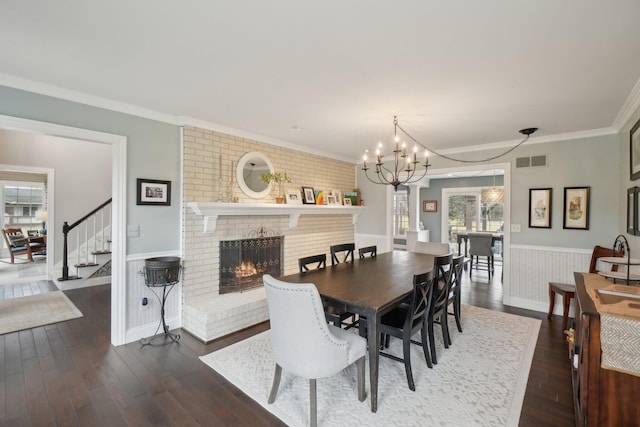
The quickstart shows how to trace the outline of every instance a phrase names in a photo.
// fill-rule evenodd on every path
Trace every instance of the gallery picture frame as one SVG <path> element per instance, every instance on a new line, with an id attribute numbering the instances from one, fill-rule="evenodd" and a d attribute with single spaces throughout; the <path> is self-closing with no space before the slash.
<path id="1" fill-rule="evenodd" d="M 640 235 L 640 186 L 633 186 L 633 198 L 632 202 L 634 207 L 631 209 L 627 206 L 628 215 L 632 209 L 633 219 L 633 233 L 628 233 L 635 235 Z M 629 232 L 629 226 L 627 226 L 628 230 Z"/>
<path id="2" fill-rule="evenodd" d="M 424 200 L 423 203 L 423 212 L 437 212 L 438 204 L 437 200 Z"/>
<path id="3" fill-rule="evenodd" d="M 302 189 L 302 198 L 303 204 L 316 204 L 314 188 L 312 187 L 303 186 Z"/>
<path id="4" fill-rule="evenodd" d="M 589 210 L 590 200 L 590 187 L 564 187 L 563 225 L 563 229 L 588 230 L 589 228 L 589 218 L 590 214 Z"/>
<path id="5" fill-rule="evenodd" d="M 150 179 L 137 178 L 136 204 L 140 205 L 170 206 L 171 202 L 171 181 Z"/>
<path id="6" fill-rule="evenodd" d="M 626 225 L 627 233 L 633 235 L 637 235 L 638 217 L 637 219 L 638 214 L 637 197 L 640 190 L 639 187 L 632 187 L 627 190 L 627 206 Z"/>
<path id="7" fill-rule="evenodd" d="M 533 188 L 529 190 L 529 228 L 552 228 L 552 188 Z"/>
<path id="8" fill-rule="evenodd" d="M 629 144 L 630 150 L 630 180 L 634 181 L 640 178 L 640 118 L 630 130 L 630 140 Z"/>

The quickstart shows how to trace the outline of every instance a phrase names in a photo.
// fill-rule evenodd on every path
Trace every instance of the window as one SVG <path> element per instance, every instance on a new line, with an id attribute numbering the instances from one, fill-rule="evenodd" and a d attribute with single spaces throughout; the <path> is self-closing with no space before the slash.
<path id="1" fill-rule="evenodd" d="M 408 199 L 407 195 L 407 191 L 398 190 L 394 194 L 393 223 L 393 230 L 394 236 L 405 236 L 407 230 L 409 226 Z"/>
<path id="2" fill-rule="evenodd" d="M 36 183 L 21 183 L 19 184 L 4 184 L 2 187 L 4 214 L 4 228 L 9 227 L 13 227 L 20 228 L 24 231 L 41 228 L 41 221 L 35 218 L 36 211 L 42 209 L 44 198 L 44 185 Z"/>

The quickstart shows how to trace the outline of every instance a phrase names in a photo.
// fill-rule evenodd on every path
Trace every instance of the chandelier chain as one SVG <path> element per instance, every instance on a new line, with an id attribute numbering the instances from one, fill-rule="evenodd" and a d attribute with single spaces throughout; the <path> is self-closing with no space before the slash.
<path id="1" fill-rule="evenodd" d="M 477 160 L 472 160 L 458 159 L 438 152 L 432 149 L 414 138 L 413 136 L 403 129 L 401 125 L 396 122 L 395 125 L 411 140 L 415 143 L 419 145 L 423 148 L 436 155 L 445 159 L 457 162 L 466 163 L 482 163 L 490 161 L 495 160 L 506 155 L 510 153 L 519 147 L 526 142 L 529 138 L 531 134 L 526 134 L 523 140 L 516 145 L 510 148 L 506 151 L 500 154 L 483 159 Z"/>

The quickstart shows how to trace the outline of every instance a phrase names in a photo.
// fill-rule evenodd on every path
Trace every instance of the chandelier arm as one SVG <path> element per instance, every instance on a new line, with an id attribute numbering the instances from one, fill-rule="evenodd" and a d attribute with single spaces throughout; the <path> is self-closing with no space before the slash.
<path id="1" fill-rule="evenodd" d="M 414 183 L 419 181 L 425 177 L 428 169 L 426 167 L 421 177 L 414 179 L 416 180 L 411 181 L 411 178 L 413 178 L 413 175 L 409 178 L 408 179 L 405 183 L 405 184 Z M 415 171 L 414 172 L 415 174 Z"/>
<path id="2" fill-rule="evenodd" d="M 417 140 L 411 135 L 403 129 L 401 125 L 397 124 L 396 126 L 410 139 L 415 143 L 421 147 L 438 156 L 452 161 L 464 163 L 482 163 L 497 159 L 506 155 L 513 151 L 523 144 L 529 139 L 530 135 L 528 133 L 523 140 L 503 153 L 480 160 L 471 160 L 457 159 L 453 157 L 440 153 L 426 146 Z"/>
<path id="3" fill-rule="evenodd" d="M 369 180 L 372 183 L 379 185 L 388 185 L 391 183 L 385 179 L 385 182 L 382 182 L 382 181 L 378 179 L 378 181 L 372 179 L 368 174 L 368 170 L 363 170 L 365 171 L 365 175 Z M 380 174 L 377 174 L 379 179 L 380 175 Z"/>

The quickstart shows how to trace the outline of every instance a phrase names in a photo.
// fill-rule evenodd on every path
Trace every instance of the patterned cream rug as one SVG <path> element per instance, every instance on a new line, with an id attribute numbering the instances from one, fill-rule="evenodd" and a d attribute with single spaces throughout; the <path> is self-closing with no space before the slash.
<path id="1" fill-rule="evenodd" d="M 318 424 L 324 426 L 364 425 L 375 426 L 517 426 L 541 321 L 539 320 L 463 305 L 463 333 L 459 333 L 453 324 L 451 330 L 453 345 L 444 350 L 440 331 L 436 333 L 439 364 L 428 370 L 420 346 L 412 345 L 412 363 L 416 392 L 408 389 L 403 363 L 381 357 L 377 414 L 371 412 L 369 395 L 363 403 L 357 400 L 355 365 L 335 376 L 317 381 L 318 411 Z M 202 357 L 202 361 L 221 374 L 245 393 L 290 426 L 309 425 L 309 388 L 307 380 L 283 372 L 278 394 L 274 404 L 266 404 L 273 378 L 274 364 L 271 358 L 270 330 Z M 391 338 L 390 353 L 402 356 L 401 340 Z M 368 390 L 368 367 L 366 373 Z"/>
<path id="2" fill-rule="evenodd" d="M 68 298 L 61 290 L 47 293 L 21 297 L 10 299 L 0 301 L 0 334 L 4 334 L 45 325 L 82 317 L 83 315 L 80 311 Z"/>

